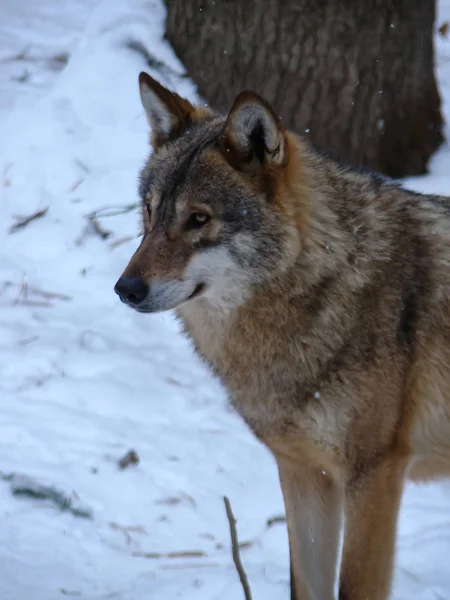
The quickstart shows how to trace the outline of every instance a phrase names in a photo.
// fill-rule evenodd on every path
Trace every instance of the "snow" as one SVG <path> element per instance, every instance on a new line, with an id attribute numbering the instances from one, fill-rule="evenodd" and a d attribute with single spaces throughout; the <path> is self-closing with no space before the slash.
<path id="1" fill-rule="evenodd" d="M 229 496 L 237 520 L 240 540 L 252 544 L 241 551 L 255 599 L 288 598 L 288 549 L 284 523 L 267 526 L 267 520 L 284 513 L 274 461 L 228 406 L 222 389 L 195 355 L 170 314 L 147 317 L 123 307 L 113 292 L 114 283 L 136 246 L 139 221 L 136 211 L 99 219 L 102 228 L 112 233 L 104 240 L 89 227 L 88 214 L 105 207 L 123 207 L 137 202 L 137 173 L 149 151 L 147 124 L 138 98 L 137 75 L 143 68 L 192 100 L 198 100 L 195 88 L 164 38 L 164 10 L 162 0 L 67 0 L 63 6 L 55 0 L 17 0 L 0 4 L 0 183 L 1 205 L 0 256 L 0 473 L 0 600 L 53 600 L 72 596 L 90 600 L 107 599 L 132 600 L 182 598 L 233 600 L 243 596 L 232 560 L 223 496 Z M 395 600 L 433 600 L 450 597 L 450 532 L 449 483 L 408 487 L 402 506 L 394 591 Z M 82 518 L 48 500 L 13 495 L 9 473 L 41 489 L 55 488 L 92 512 L 92 518 Z M 430 176 L 408 179 L 408 187 L 450 195 L 449 148 L 446 144 L 432 159 Z M 437 66 L 445 116 L 450 123 L 450 41 L 437 36 Z M 164 76 L 148 68 L 142 55 L 126 47 L 130 39 L 144 43 L 154 57 L 165 64 Z M 17 218 L 48 207 L 47 214 L 14 233 L 8 233 Z M 117 462 L 132 448 L 138 453 L 139 463 L 120 470 Z M 438 24 L 450 18 L 450 0 L 440 0 Z M 166 553 L 194 551 L 204 555 L 168 557 Z M 53 58 L 70 52 L 68 64 Z"/>

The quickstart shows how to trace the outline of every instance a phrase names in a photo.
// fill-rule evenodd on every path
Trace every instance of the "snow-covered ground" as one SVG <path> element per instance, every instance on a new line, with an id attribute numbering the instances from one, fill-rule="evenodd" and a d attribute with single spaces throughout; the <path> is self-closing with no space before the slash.
<path id="1" fill-rule="evenodd" d="M 110 235 L 103 240 L 86 218 L 92 211 L 113 207 L 123 208 L 136 202 L 137 173 L 148 150 L 147 126 L 138 98 L 137 73 L 144 68 L 194 101 L 196 92 L 192 82 L 176 75 L 184 70 L 163 37 L 164 15 L 162 0 L 39 0 L 5 0 L 0 6 L 0 473 L 26 475 L 41 483 L 55 486 L 93 511 L 91 520 L 57 509 L 51 502 L 11 494 L 11 481 L 0 479 L 0 600 L 53 600 L 73 596 L 85 599 L 166 600 L 177 597 L 204 600 L 236 600 L 242 594 L 230 553 L 229 532 L 222 497 L 228 495 L 236 515 L 241 542 L 251 542 L 241 551 L 255 600 L 288 599 L 288 550 L 284 523 L 267 526 L 267 520 L 284 512 L 274 461 L 226 404 L 224 392 L 197 359 L 171 316 L 138 315 L 120 304 L 111 289 L 137 243 L 139 220 L 135 210 L 115 216 L 99 216 L 99 223 Z M 450 484 L 408 487 L 402 507 L 394 599 L 442 600 L 450 598 Z M 432 160 L 432 175 L 407 181 L 413 188 L 450 195 L 450 147 L 444 146 Z M 438 72 L 445 116 L 450 123 L 450 42 L 437 36 Z M 148 68 L 142 55 L 126 47 L 130 39 L 143 41 L 155 59 L 165 62 L 164 76 Z M 48 208 L 45 215 L 10 234 L 18 217 Z M 140 463 L 121 470 L 116 462 L 132 448 L 138 453 Z M 450 19 L 450 0 L 440 0 L 438 23 Z M 168 552 L 203 554 L 166 557 Z"/>

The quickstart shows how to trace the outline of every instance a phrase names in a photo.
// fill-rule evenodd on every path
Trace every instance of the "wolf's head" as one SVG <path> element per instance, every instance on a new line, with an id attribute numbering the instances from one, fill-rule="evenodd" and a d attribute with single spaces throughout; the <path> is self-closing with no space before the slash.
<path id="1" fill-rule="evenodd" d="M 294 260 L 299 248 L 298 226 L 282 200 L 290 193 L 289 156 L 292 143 L 272 108 L 259 96 L 248 91 L 238 95 L 227 117 L 219 116 L 206 109 L 192 106 L 188 101 L 171 92 L 145 73 L 141 73 L 139 80 L 141 97 L 151 129 L 153 151 L 142 172 L 139 191 L 142 202 L 144 235 L 141 243 L 115 287 L 122 301 L 142 312 L 164 311 L 201 297 L 225 307 L 237 306 L 245 301 L 255 287 L 272 278 Z"/>

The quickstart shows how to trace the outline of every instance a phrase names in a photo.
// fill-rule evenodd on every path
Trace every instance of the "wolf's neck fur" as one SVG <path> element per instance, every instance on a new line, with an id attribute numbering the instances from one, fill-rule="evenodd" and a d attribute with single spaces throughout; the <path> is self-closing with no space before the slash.
<path id="1" fill-rule="evenodd" d="M 307 150 L 300 141 L 292 136 L 289 141 L 292 160 L 286 170 L 285 177 L 277 202 L 287 219 L 286 234 L 286 261 L 272 279 L 256 287 L 243 305 L 234 309 L 224 310 L 205 299 L 194 301 L 179 309 L 178 314 L 197 349 L 226 381 L 235 355 L 252 354 L 247 368 L 266 367 L 274 357 L 289 351 L 288 339 L 300 345 L 310 336 L 314 336 L 316 357 L 308 356 L 306 342 L 303 351 L 305 369 L 312 377 L 321 362 L 320 347 L 327 356 L 335 344 L 342 345 L 342 338 L 351 326 L 347 321 L 352 312 L 348 305 L 360 295 L 372 273 L 385 258 L 385 249 L 377 234 L 378 224 L 369 198 L 375 199 L 380 183 L 369 176 L 348 172 Z M 286 340 L 286 349 L 267 348 L 268 342 L 275 328 L 279 338 Z M 335 307 L 332 300 L 337 296 L 346 298 L 347 303 L 337 302 Z M 363 258 L 359 259 L 358 252 L 363 252 Z M 369 218 L 372 229 L 368 229 Z"/>

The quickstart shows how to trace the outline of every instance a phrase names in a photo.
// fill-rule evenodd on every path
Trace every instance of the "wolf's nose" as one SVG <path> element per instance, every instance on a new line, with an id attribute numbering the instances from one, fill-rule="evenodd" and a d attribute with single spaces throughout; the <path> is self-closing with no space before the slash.
<path id="1" fill-rule="evenodd" d="M 148 286 L 142 279 L 138 277 L 122 276 L 115 285 L 114 290 L 119 296 L 122 301 L 133 307 L 139 306 L 146 298 L 148 291 Z"/>

